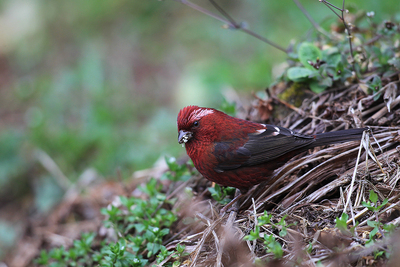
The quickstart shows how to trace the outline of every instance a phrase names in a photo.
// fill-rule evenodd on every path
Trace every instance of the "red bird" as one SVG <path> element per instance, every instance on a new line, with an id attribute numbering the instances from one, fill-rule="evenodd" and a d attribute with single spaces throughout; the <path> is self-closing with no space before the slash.
<path id="1" fill-rule="evenodd" d="M 238 188 L 243 193 L 253 186 L 267 180 L 274 170 L 282 165 L 295 155 L 314 147 L 361 139 L 363 132 L 366 128 L 351 129 L 312 135 L 300 134 L 288 129 L 278 126 L 257 123 L 232 117 L 220 111 L 214 109 L 195 106 L 187 106 L 180 111 L 177 118 L 178 132 L 178 140 L 180 144 L 185 144 L 186 152 L 193 162 L 197 170 L 207 179 L 221 185 Z"/>

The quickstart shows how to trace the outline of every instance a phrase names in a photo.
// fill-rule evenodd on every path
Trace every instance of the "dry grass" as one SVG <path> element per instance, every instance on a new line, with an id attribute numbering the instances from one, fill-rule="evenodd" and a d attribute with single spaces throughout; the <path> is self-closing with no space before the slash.
<path id="1" fill-rule="evenodd" d="M 376 101 L 355 85 L 337 90 L 331 90 L 319 95 L 310 93 L 299 108 L 278 99 L 274 93 L 268 101 L 258 99 L 248 114 L 253 114 L 250 119 L 257 120 L 284 116 L 275 123 L 306 134 L 356 127 L 370 126 L 371 131 L 366 131 L 361 142 L 352 142 L 317 148 L 297 156 L 275 172 L 269 181 L 274 181 L 254 187 L 241 202 L 237 212 L 233 211 L 222 216 L 218 213 L 222 206 L 212 199 L 208 190 L 209 182 L 198 175 L 185 182 L 178 182 L 167 194 L 167 199 L 178 198 L 172 209 L 179 210 L 179 220 L 171 229 L 170 234 L 163 244 L 170 251 L 175 249 L 177 244 L 184 244 L 189 255 L 184 262 L 184 266 L 304 266 L 346 266 L 396 266 L 399 248 L 398 233 L 388 234 L 377 233 L 376 241 L 370 246 L 365 245 L 373 228 L 366 222 L 379 220 L 382 224 L 400 225 L 400 187 L 398 183 L 400 178 L 399 157 L 400 109 L 396 108 L 399 97 L 396 82 L 392 82 L 382 88 L 381 93 L 386 96 L 389 89 L 392 96 L 386 103 L 383 99 Z M 27 224 L 17 249 L 6 258 L 10 266 L 33 266 L 32 261 L 42 249 L 61 245 L 69 247 L 82 231 L 95 231 L 100 237 L 107 236 L 108 231 L 101 223 L 103 218 L 99 211 L 101 206 L 106 206 L 118 195 L 132 195 L 137 185 L 146 181 L 149 176 L 158 176 L 167 169 L 163 166 L 151 170 L 138 172 L 128 184 L 120 182 L 101 182 L 83 177 L 81 183 L 71 189 L 61 204 L 47 218 L 21 219 Z M 256 228 L 258 217 L 265 212 L 272 215 L 271 223 L 260 226 L 260 236 L 273 235 L 283 248 L 283 258 L 276 259 L 273 253 L 267 251 L 261 239 L 254 241 L 246 241 L 242 238 Z M 379 195 L 379 203 L 388 198 L 388 202 L 376 215 L 360 204 L 368 199 L 370 189 Z M 335 220 L 344 212 L 350 216 L 347 222 L 348 229 L 357 223 L 353 233 L 340 231 L 335 225 Z M 288 226 L 286 235 L 280 237 L 279 232 L 283 227 L 277 223 L 283 218 Z M 392 259 L 374 256 L 377 251 L 392 252 Z M 58 170 L 43 156 L 43 164 L 54 172 Z M 183 193 L 185 187 L 190 187 L 195 194 L 192 198 Z M 286 90 L 285 85 L 279 83 L 271 92 Z M 172 254 L 159 265 L 173 261 Z M 83 187 L 87 193 L 82 196 Z M 192 223 L 185 223 L 189 217 Z"/>
<path id="2" fill-rule="evenodd" d="M 179 239 L 169 242 L 173 244 L 180 243 L 185 244 L 190 255 L 186 262 L 186 266 L 254 266 L 254 258 L 267 259 L 259 266 L 317 266 L 318 262 L 326 266 L 365 266 L 370 265 L 385 266 L 390 263 L 383 257 L 375 259 L 374 252 L 381 250 L 388 251 L 396 241 L 397 234 L 382 236 L 371 246 L 364 245 L 372 228 L 366 222 L 376 220 L 375 214 L 360 204 L 369 199 L 369 190 L 374 190 L 382 202 L 386 197 L 390 202 L 376 214 L 383 224 L 399 224 L 400 190 L 398 183 L 400 176 L 398 161 L 399 155 L 398 151 L 400 127 L 397 126 L 400 118 L 400 110 L 396 108 L 398 97 L 390 103 L 372 101 L 372 96 L 367 96 L 356 86 L 340 90 L 332 90 L 305 100 L 300 108 L 294 108 L 280 124 L 303 133 L 312 134 L 322 129 L 337 130 L 352 127 L 370 126 L 371 131 L 366 131 L 361 142 L 350 142 L 322 148 L 317 148 L 294 159 L 275 172 L 271 179 L 275 183 L 261 184 L 253 189 L 241 203 L 238 212 L 232 212 L 221 217 L 215 209 L 215 204 L 198 203 L 190 207 L 192 213 L 182 213 L 181 216 L 196 216 L 199 220 L 196 229 L 188 229 L 179 235 Z M 279 229 L 272 229 L 269 224 L 261 227 L 260 236 L 272 234 L 281 244 L 284 251 L 284 257 L 276 261 L 271 253 L 267 253 L 262 241 L 243 241 L 243 237 L 249 233 L 257 223 L 257 219 L 265 210 L 271 215 L 275 224 L 286 215 L 285 221 L 290 225 L 287 235 L 283 237 L 277 234 Z M 343 233 L 335 227 L 335 218 L 340 217 L 343 212 L 349 214 L 348 226 L 352 228 L 358 222 L 353 235 Z M 291 109 L 291 105 L 270 99 L 269 103 L 258 100 L 256 107 L 261 107 L 286 104 Z M 262 117 L 265 109 L 259 108 L 258 115 Z M 393 86 L 384 86 L 382 93 L 387 89 L 393 90 Z M 395 86 L 395 95 L 398 95 L 396 83 L 390 83 Z M 197 199 L 208 194 L 201 194 Z M 390 105 L 391 113 L 387 112 Z"/>

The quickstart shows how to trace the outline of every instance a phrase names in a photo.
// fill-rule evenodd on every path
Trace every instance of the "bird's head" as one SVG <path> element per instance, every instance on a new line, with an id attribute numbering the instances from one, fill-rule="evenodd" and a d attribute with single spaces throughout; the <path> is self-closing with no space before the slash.
<path id="1" fill-rule="evenodd" d="M 249 134 L 254 133 L 260 133 L 259 130 L 264 130 L 265 126 L 260 124 L 232 117 L 222 112 L 215 109 L 195 106 L 188 106 L 180 110 L 177 120 L 178 132 L 178 142 L 183 145 L 183 144 L 190 145 L 192 148 L 194 144 L 204 143 L 223 142 L 240 139 L 244 142 L 247 140 Z"/>
<path id="2" fill-rule="evenodd" d="M 221 112 L 211 108 L 207 108 L 195 106 L 188 106 L 180 110 L 177 120 L 178 132 L 178 141 L 181 145 L 191 141 L 196 140 L 201 142 L 210 141 L 215 137 L 216 130 L 216 124 L 218 121 L 220 116 L 226 115 Z"/>

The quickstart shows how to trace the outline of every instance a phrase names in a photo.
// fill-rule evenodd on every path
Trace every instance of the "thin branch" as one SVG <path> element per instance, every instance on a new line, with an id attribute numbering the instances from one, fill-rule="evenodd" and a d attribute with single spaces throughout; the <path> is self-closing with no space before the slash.
<path id="1" fill-rule="evenodd" d="M 239 24 L 230 16 L 219 6 L 213 1 L 211 0 L 210 1 L 216 8 L 224 17 L 222 17 L 210 11 L 190 2 L 191 1 L 183 0 L 174 0 L 172 1 L 178 2 L 190 7 L 191 8 L 200 12 L 216 19 L 226 24 L 228 29 L 229 28 L 240 30 L 266 43 L 270 45 L 283 52 L 287 53 L 286 49 L 275 43 L 246 28 L 243 27 L 243 25 Z"/>
<path id="2" fill-rule="evenodd" d="M 342 10 L 337 7 L 333 5 L 328 2 L 327 2 L 324 0 L 320 0 L 320 2 L 324 3 L 330 10 L 342 20 L 342 19 L 341 15 L 338 14 L 332 7 L 332 6 L 337 9 L 341 11 Z"/>
<path id="3" fill-rule="evenodd" d="M 234 29 L 241 30 L 246 33 L 270 45 L 286 53 L 287 53 L 286 49 L 285 49 L 273 42 L 248 29 L 245 26 L 244 28 L 242 23 L 237 23 L 226 11 L 213 0 L 209 0 L 212 5 L 230 22 L 229 27 Z"/>
<path id="4" fill-rule="evenodd" d="M 330 38 L 332 38 L 332 36 L 326 31 L 317 23 L 315 21 L 303 6 L 298 0 L 293 0 L 297 6 L 303 13 L 313 26 L 315 29 L 326 36 Z"/>
<path id="5" fill-rule="evenodd" d="M 375 36 L 367 41 L 363 44 L 358 45 L 354 47 L 354 50 L 357 50 L 358 48 L 366 46 L 371 45 L 375 42 L 379 40 L 379 39 L 383 37 L 383 35 L 379 34 Z M 349 49 L 347 49 L 343 52 L 346 53 L 347 53 L 351 50 Z"/>
<path id="6" fill-rule="evenodd" d="M 331 7 L 332 7 L 342 12 L 344 8 L 340 9 L 340 8 L 332 4 L 331 3 L 324 0 L 319 0 L 322 2 L 324 2 Z M 344 0 L 343 2 L 343 8 L 344 6 Z"/>
<path id="7" fill-rule="evenodd" d="M 228 13 L 213 0 L 209 0 L 209 1 L 218 11 L 220 13 L 233 25 L 235 29 L 240 29 L 241 26 L 237 23 L 236 22 Z"/>
<path id="8" fill-rule="evenodd" d="M 330 3 L 325 0 L 318 0 L 321 2 L 325 4 L 334 14 L 338 16 L 338 17 L 342 22 L 345 28 L 349 42 L 350 53 L 351 59 L 351 65 L 354 72 L 357 78 L 358 78 L 358 75 L 356 71 L 355 65 L 354 55 L 353 51 L 352 40 L 353 36 L 351 34 L 351 29 L 348 24 L 345 20 L 344 14 L 345 10 L 344 8 L 345 4 L 345 0 L 343 0 L 342 4 L 342 8 L 340 8 Z M 333 9 L 336 9 L 340 11 L 340 14 L 339 14 Z"/>
<path id="9" fill-rule="evenodd" d="M 190 7 L 191 8 L 202 13 L 214 18 L 224 23 L 228 23 L 224 18 L 201 7 L 186 0 L 174 0 L 172 1 L 178 2 Z"/>
<path id="10" fill-rule="evenodd" d="M 287 50 L 274 43 L 265 38 L 250 30 L 244 27 L 241 23 L 237 23 L 226 11 L 213 0 L 209 0 L 212 5 L 230 22 L 229 27 L 232 28 L 240 30 L 264 42 L 269 44 L 274 47 L 285 52 L 286 54 Z"/>
<path id="11" fill-rule="evenodd" d="M 276 48 L 276 49 L 280 50 L 285 53 L 287 53 L 286 49 L 285 49 L 282 47 L 271 41 L 270 41 L 264 37 L 263 37 L 256 33 L 246 28 L 240 28 L 240 30 L 262 41 Z"/>
<path id="12" fill-rule="evenodd" d="M 363 141 L 365 140 L 369 143 L 369 139 L 367 139 L 368 135 L 367 136 L 366 131 L 364 131 L 361 140 L 362 140 L 360 144 L 357 158 L 351 182 L 349 192 L 348 190 L 347 200 L 344 207 L 343 212 L 346 212 L 347 207 L 351 201 L 351 196 L 353 189 L 354 184 L 358 166 L 360 159 L 362 149 L 363 145 Z"/>

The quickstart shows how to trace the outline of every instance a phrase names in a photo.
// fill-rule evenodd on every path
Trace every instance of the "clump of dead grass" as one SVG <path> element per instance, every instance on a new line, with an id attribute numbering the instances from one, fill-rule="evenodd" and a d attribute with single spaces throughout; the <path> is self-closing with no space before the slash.
<path id="1" fill-rule="evenodd" d="M 295 109 L 279 124 L 306 134 L 313 134 L 323 129 L 328 131 L 369 125 L 370 131 L 365 132 L 361 142 L 349 142 L 328 147 L 318 148 L 303 154 L 289 162 L 274 173 L 274 184 L 261 184 L 253 189 L 241 203 L 238 213 L 233 212 L 223 217 L 208 207 L 197 213 L 198 223 L 204 225 L 204 229 L 196 234 L 189 231 L 181 238 L 181 242 L 192 246 L 191 256 L 186 264 L 190 266 L 253 266 L 255 259 L 269 259 L 263 262 L 271 267 L 278 263 L 283 266 L 315 266 L 319 261 L 326 266 L 348 265 L 355 266 L 387 263 L 387 257 L 374 258 L 374 252 L 381 250 L 389 252 L 397 234 L 380 237 L 372 247 L 365 246 L 372 228 L 367 222 L 376 220 L 375 215 L 362 205 L 362 201 L 367 201 L 370 190 L 376 191 L 380 200 L 389 199 L 388 203 L 377 214 L 380 223 L 399 225 L 400 215 L 398 208 L 400 203 L 399 172 L 399 155 L 400 127 L 396 126 L 400 118 L 400 110 L 396 109 L 397 101 L 390 103 L 391 113 L 384 102 L 369 102 L 371 96 L 367 96 L 356 84 L 342 90 L 331 90 L 304 100 L 302 106 Z M 266 249 L 262 242 L 243 241 L 243 236 L 247 235 L 257 223 L 257 218 L 266 210 L 278 222 L 284 215 L 289 228 L 286 236 L 277 236 L 277 231 L 266 226 L 261 228 L 260 235 L 274 235 L 284 250 L 284 256 L 277 261 L 271 253 L 266 253 Z M 349 213 L 348 228 L 355 226 L 354 234 L 350 235 L 343 234 L 335 225 L 335 220 L 343 213 Z M 270 105 L 282 105 L 282 101 L 271 99 L 266 101 L 258 99 L 255 108 Z M 398 99 L 397 82 L 391 82 L 396 88 L 394 100 Z M 236 248 L 232 255 L 232 249 L 226 249 L 228 243 Z M 391 86 L 387 85 L 380 91 L 384 94 Z M 257 114 L 262 117 L 263 108 Z M 230 263 L 234 257 L 236 264 Z M 385 124 L 380 125 L 383 117 Z"/>

